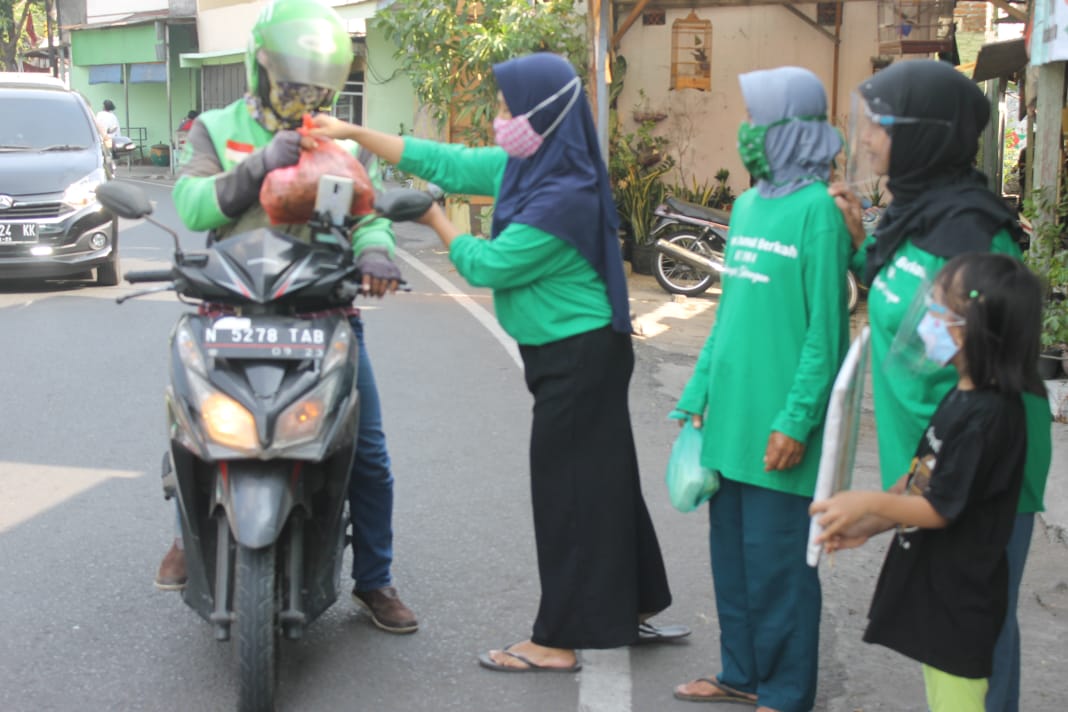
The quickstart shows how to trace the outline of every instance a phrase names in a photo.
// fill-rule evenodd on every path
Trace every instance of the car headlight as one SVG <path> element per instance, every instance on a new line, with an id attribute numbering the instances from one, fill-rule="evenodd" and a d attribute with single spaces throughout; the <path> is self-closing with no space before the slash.
<path id="1" fill-rule="evenodd" d="M 327 416 L 332 410 L 339 392 L 342 374 L 335 373 L 325 377 L 317 387 L 300 397 L 286 408 L 277 419 L 272 447 L 283 448 L 310 442 L 319 437 L 327 420 Z"/>
<path id="2" fill-rule="evenodd" d="M 65 191 L 61 202 L 75 208 L 81 208 L 96 202 L 95 190 L 106 178 L 103 168 L 99 168 L 71 185 Z"/>

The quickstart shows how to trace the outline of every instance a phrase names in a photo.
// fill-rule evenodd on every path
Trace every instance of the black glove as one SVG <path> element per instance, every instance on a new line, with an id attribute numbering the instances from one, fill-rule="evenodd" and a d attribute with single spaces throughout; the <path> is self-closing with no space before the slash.
<path id="1" fill-rule="evenodd" d="M 401 274 L 399 269 L 389 257 L 387 250 L 373 247 L 363 249 L 356 261 L 356 266 L 361 273 L 364 291 L 376 296 L 381 296 L 388 292 L 394 292 L 401 280 Z"/>
<path id="2" fill-rule="evenodd" d="M 297 163 L 299 158 L 301 136 L 296 130 L 282 130 L 275 134 L 271 141 L 263 150 L 263 160 L 264 172 L 267 173 L 275 169 L 293 165 Z"/>

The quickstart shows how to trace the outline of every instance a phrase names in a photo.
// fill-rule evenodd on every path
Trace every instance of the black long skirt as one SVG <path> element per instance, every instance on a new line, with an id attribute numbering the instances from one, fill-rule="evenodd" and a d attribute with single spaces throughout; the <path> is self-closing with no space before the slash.
<path id="1" fill-rule="evenodd" d="M 636 643 L 638 615 L 657 613 L 670 605 L 671 597 L 659 544 L 642 495 L 628 405 L 628 388 L 635 361 L 630 336 L 604 328 L 541 346 L 521 346 L 527 385 L 535 399 L 530 454 L 533 515 L 542 599 L 530 639 L 539 645 L 571 649 L 616 647 Z"/>

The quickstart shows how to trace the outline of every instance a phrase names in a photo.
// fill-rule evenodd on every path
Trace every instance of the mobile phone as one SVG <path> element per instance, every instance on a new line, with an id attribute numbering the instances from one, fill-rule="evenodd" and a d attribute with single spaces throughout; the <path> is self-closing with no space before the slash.
<path id="1" fill-rule="evenodd" d="M 353 196 L 353 179 L 331 175 L 322 175 L 319 180 L 315 208 L 316 212 L 325 217 L 334 225 L 343 225 L 346 217 L 349 213 Z"/>

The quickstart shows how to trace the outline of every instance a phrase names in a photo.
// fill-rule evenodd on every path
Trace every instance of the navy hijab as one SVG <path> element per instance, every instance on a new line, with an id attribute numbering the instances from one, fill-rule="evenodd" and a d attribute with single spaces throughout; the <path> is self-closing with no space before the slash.
<path id="1" fill-rule="evenodd" d="M 491 234 L 494 238 L 513 222 L 535 227 L 560 238 L 574 247 L 592 266 L 605 283 L 612 312 L 612 329 L 629 335 L 632 331 L 627 290 L 617 233 L 618 219 L 590 108 L 584 97 L 579 97 L 534 155 L 528 158 L 509 158 L 494 209 Z M 493 68 L 498 86 L 513 117 L 524 114 L 563 88 L 577 76 L 571 64 L 561 56 L 549 53 L 536 53 L 497 64 Z M 541 135 L 558 118 L 573 96 L 568 90 L 530 117 L 531 126 Z"/>

